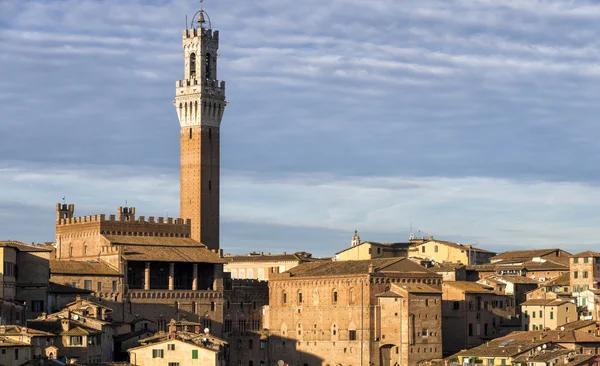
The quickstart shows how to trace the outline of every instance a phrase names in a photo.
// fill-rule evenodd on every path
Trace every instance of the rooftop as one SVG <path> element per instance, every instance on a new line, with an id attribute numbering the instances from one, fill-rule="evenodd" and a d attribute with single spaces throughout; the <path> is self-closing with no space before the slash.
<path id="1" fill-rule="evenodd" d="M 206 245 L 203 244 L 190 238 L 174 237 L 139 236 L 111 235 L 102 235 L 104 239 L 115 245 L 125 245 L 148 246 L 158 246 L 165 247 L 163 246 L 176 247 L 197 247 L 206 248 Z"/>
<path id="2" fill-rule="evenodd" d="M 430 240 L 424 242 L 420 242 L 414 243 L 411 245 L 415 247 L 422 245 L 432 242 L 444 245 L 459 249 L 467 249 L 473 252 L 493 254 L 497 254 L 494 252 L 483 249 L 475 247 L 469 244 L 463 244 L 435 239 L 432 238 L 434 237 L 430 237 Z"/>
<path id="3" fill-rule="evenodd" d="M 466 293 L 494 293 L 493 289 L 488 286 L 474 282 L 464 281 L 444 281 L 443 284 L 445 286 L 450 286 L 465 292 Z"/>
<path id="4" fill-rule="evenodd" d="M 289 273 L 291 277 L 309 277 L 332 276 L 357 275 L 365 275 L 371 273 L 409 273 L 426 276 L 436 277 L 442 277 L 433 272 L 405 258 L 387 258 L 383 259 L 336 261 L 310 262 L 301 264 L 283 273 Z"/>
<path id="5" fill-rule="evenodd" d="M 571 322 L 560 326 L 560 330 L 570 331 L 573 330 L 578 330 L 587 327 L 596 325 L 596 320 L 580 320 L 572 322 Z"/>
<path id="6" fill-rule="evenodd" d="M 5 241 L 0 241 L 0 247 L 7 247 L 14 248 L 20 251 L 25 252 L 50 252 L 53 250 L 44 245 L 31 245 L 19 241 L 7 240 Z"/>
<path id="7" fill-rule="evenodd" d="M 344 249 L 335 254 L 339 254 L 354 248 L 364 245 L 368 244 L 374 246 L 382 247 L 387 249 L 388 247 L 390 251 L 406 249 L 412 245 L 414 244 L 410 243 L 398 242 L 389 243 L 385 243 L 369 241 L 364 241 L 359 244 L 355 246 L 351 246 Z"/>
<path id="8" fill-rule="evenodd" d="M 600 257 L 600 253 L 588 250 L 588 251 L 581 252 L 576 254 L 574 254 L 570 257 L 574 258 L 593 257 Z"/>
<path id="9" fill-rule="evenodd" d="M 128 261 L 148 261 L 171 262 L 211 263 L 225 263 L 225 260 L 216 253 L 203 246 L 201 247 L 181 246 L 156 248 L 156 247 L 145 245 L 130 245 L 123 248 L 123 253 L 122 258 Z"/>
<path id="10" fill-rule="evenodd" d="M 86 261 L 64 260 L 50 260 L 50 273 L 53 274 L 80 275 L 84 274 L 89 275 L 114 276 L 118 276 L 120 275 L 119 271 L 102 261 Z"/>
<path id="11" fill-rule="evenodd" d="M 562 250 L 558 248 L 549 248 L 547 249 L 520 250 L 509 251 L 498 254 L 489 260 L 493 261 L 512 259 L 521 259 L 541 257 L 551 254 L 556 253 Z"/>
<path id="12" fill-rule="evenodd" d="M 318 259 L 312 258 L 312 254 L 302 251 L 292 253 L 275 254 L 267 253 L 269 254 L 257 253 L 255 252 L 243 255 L 226 255 L 223 259 L 227 262 L 268 262 L 291 261 L 313 261 Z"/>
<path id="13" fill-rule="evenodd" d="M 563 299 L 532 299 L 526 301 L 521 304 L 521 306 L 558 306 L 566 304 L 571 304 L 571 302 L 567 300 Z"/>

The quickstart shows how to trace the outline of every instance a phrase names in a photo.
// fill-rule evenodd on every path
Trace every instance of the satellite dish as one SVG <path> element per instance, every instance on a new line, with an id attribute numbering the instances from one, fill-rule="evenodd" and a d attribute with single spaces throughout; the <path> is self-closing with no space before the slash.
<path id="1" fill-rule="evenodd" d="M 204 333 L 209 333 L 210 329 L 208 328 L 204 328 Z"/>
<path id="2" fill-rule="evenodd" d="M 284 365 L 284 361 L 283 360 L 279 360 L 277 363 L 278 366 L 283 366 Z"/>
<path id="3" fill-rule="evenodd" d="M 540 346 L 538 346 L 537 349 L 539 351 L 541 351 L 542 347 Z"/>
<path id="4" fill-rule="evenodd" d="M 560 330 L 563 331 L 565 330 L 565 327 L 563 326 L 561 326 Z"/>
<path id="5" fill-rule="evenodd" d="M 547 347 L 547 345 L 545 344 L 541 346 L 543 347 L 541 348 L 546 349 Z"/>
<path id="6" fill-rule="evenodd" d="M 75 314 L 74 316 L 73 314 L 73 319 L 76 320 L 80 319 L 79 318 L 79 315 Z"/>

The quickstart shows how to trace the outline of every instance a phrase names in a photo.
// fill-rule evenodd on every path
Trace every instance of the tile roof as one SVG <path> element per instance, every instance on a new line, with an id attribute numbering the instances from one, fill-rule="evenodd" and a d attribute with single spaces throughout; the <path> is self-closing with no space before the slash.
<path id="1" fill-rule="evenodd" d="M 52 282 L 49 282 L 49 287 L 48 292 L 51 293 L 60 293 L 75 294 L 79 294 L 83 293 L 85 294 L 89 294 L 93 292 L 92 290 L 87 290 L 74 287 L 66 285 L 64 285 Z"/>
<path id="2" fill-rule="evenodd" d="M 186 247 L 182 246 L 176 247 L 163 247 L 159 249 L 151 246 L 137 245 L 131 245 L 123 248 L 123 259 L 130 261 L 149 261 L 172 262 L 212 263 L 225 263 L 225 260 L 219 256 L 219 255 L 204 247 Z"/>
<path id="3" fill-rule="evenodd" d="M 154 246 L 167 246 L 171 247 L 175 246 L 180 247 L 207 247 L 203 244 L 190 238 L 165 237 L 147 236 L 136 236 L 114 235 L 102 235 L 106 240 L 115 245 L 135 245 L 139 246 L 143 245 Z"/>
<path id="4" fill-rule="evenodd" d="M 479 283 L 467 281 L 444 281 L 442 286 L 450 286 L 465 292 L 466 293 L 494 293 L 493 289 L 488 286 Z"/>
<path id="5" fill-rule="evenodd" d="M 0 241 L 0 247 L 11 247 L 23 252 L 50 252 L 53 250 L 43 245 L 32 245 L 28 244 L 18 241 L 7 240 L 5 241 Z"/>
<path id="6" fill-rule="evenodd" d="M 600 253 L 588 250 L 589 251 L 586 251 L 571 255 L 572 258 L 591 257 L 600 257 Z"/>
<path id="7" fill-rule="evenodd" d="M 492 261 L 496 260 L 519 259 L 539 257 L 550 254 L 557 251 L 562 250 L 558 248 L 550 248 L 548 249 L 522 250 L 518 250 L 508 251 L 498 254 L 490 259 Z"/>
<path id="8" fill-rule="evenodd" d="M 432 287 L 426 284 L 418 283 L 406 283 L 404 284 L 400 284 L 396 286 L 399 290 L 403 290 L 409 293 L 441 293 L 441 290 Z"/>
<path id="9" fill-rule="evenodd" d="M 377 297 L 395 297 L 399 298 L 404 297 L 396 292 L 389 290 L 391 291 L 386 291 L 382 293 L 375 295 Z"/>
<path id="10" fill-rule="evenodd" d="M 521 276 L 501 275 L 492 275 L 491 277 L 495 278 L 497 280 L 504 281 L 512 283 L 521 284 L 539 284 L 539 280 L 532 279 L 525 277 Z"/>
<path id="11" fill-rule="evenodd" d="M 545 282 L 543 286 L 547 287 L 550 286 L 569 286 L 570 284 L 570 272 L 566 272 L 555 278 Z"/>
<path id="12" fill-rule="evenodd" d="M 561 348 L 554 348 L 556 349 L 549 350 L 545 352 L 534 355 L 524 354 L 518 356 L 514 358 L 513 362 L 520 362 L 525 363 L 529 362 L 533 363 L 538 362 L 544 362 L 549 361 L 557 357 L 567 355 L 572 352 L 574 352 L 573 350 Z"/>
<path id="13" fill-rule="evenodd" d="M 331 276 L 358 275 L 365 275 L 369 273 L 369 269 L 372 264 L 374 273 L 393 273 L 397 272 L 408 273 L 408 272 L 433 277 L 442 277 L 436 274 L 406 258 L 385 258 L 383 259 L 360 260 L 346 261 L 335 261 L 313 262 L 303 263 L 287 271 L 291 277 L 308 277 Z"/>
<path id="14" fill-rule="evenodd" d="M 548 304 L 553 301 L 555 300 L 553 299 L 531 299 L 521 303 L 521 306 L 544 306 Z"/>
<path id="15" fill-rule="evenodd" d="M 19 341 L 17 341 L 7 337 L 0 337 L 0 347 L 31 347 L 31 345 L 27 343 Z"/>
<path id="16" fill-rule="evenodd" d="M 264 254 L 252 253 L 244 255 L 226 255 L 223 259 L 227 262 L 268 262 L 291 261 L 314 261 L 319 259 L 313 258 L 310 253 L 305 252 L 301 252 L 280 254 Z"/>
<path id="17" fill-rule="evenodd" d="M 54 334 L 35 329 L 29 328 L 24 327 L 16 325 L 6 325 L 4 326 L 0 326 L 0 335 L 6 335 L 10 336 L 23 334 L 24 329 L 26 334 L 33 336 L 53 336 Z M 3 327 L 4 327 L 4 332 L 1 332 Z"/>
<path id="18" fill-rule="evenodd" d="M 70 320 L 70 324 L 71 328 L 69 332 L 75 328 L 79 328 L 82 330 L 77 330 L 72 334 L 67 332 L 63 332 L 61 322 L 62 318 L 49 318 L 45 319 L 37 318 L 38 319 L 27 320 L 28 327 L 57 335 L 81 335 L 82 331 L 87 332 L 86 334 L 96 334 L 101 332 L 94 329 L 83 325 L 73 320 Z"/>
<path id="19" fill-rule="evenodd" d="M 60 332 L 60 335 L 67 335 L 72 336 L 96 334 L 100 332 L 98 331 L 92 331 L 88 329 L 85 329 L 80 326 L 76 326 L 72 328 L 71 327 L 68 331 L 64 331 Z"/>
<path id="20" fill-rule="evenodd" d="M 50 260 L 50 273 L 53 274 L 90 275 L 117 276 L 121 275 L 118 271 L 102 261 L 85 261 L 63 260 Z"/>
<path id="21" fill-rule="evenodd" d="M 587 327 L 592 325 L 596 325 L 596 320 L 578 320 L 576 321 L 564 324 L 560 326 L 560 330 L 570 331 L 571 330 L 578 330 L 582 328 Z"/>
<path id="22" fill-rule="evenodd" d="M 441 272 L 454 271 L 462 268 L 467 266 L 463 265 L 465 264 L 459 263 L 441 262 L 443 263 L 435 263 L 435 265 L 431 268 L 429 269 L 435 272 Z"/>

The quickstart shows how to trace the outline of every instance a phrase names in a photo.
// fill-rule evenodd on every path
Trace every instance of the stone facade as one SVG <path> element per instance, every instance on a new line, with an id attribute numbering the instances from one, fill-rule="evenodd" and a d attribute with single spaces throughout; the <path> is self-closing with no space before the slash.
<path id="1" fill-rule="evenodd" d="M 441 276 L 434 273 L 404 258 L 392 258 L 361 261 L 344 261 L 304 263 L 285 273 L 272 276 L 269 282 L 270 300 L 265 319 L 265 326 L 269 331 L 270 361 L 282 360 L 293 365 L 336 365 L 392 365 L 396 364 L 415 365 L 422 361 L 440 358 L 442 353 L 441 304 Z"/>
<path id="2" fill-rule="evenodd" d="M 461 281 L 444 281 L 442 288 L 442 300 L 443 331 L 445 335 L 443 339 L 443 347 L 445 356 L 462 350 L 477 346 L 488 340 L 505 335 L 515 330 L 520 330 L 520 320 L 516 318 L 515 299 L 511 296 L 494 292 L 492 288 L 471 282 Z"/>

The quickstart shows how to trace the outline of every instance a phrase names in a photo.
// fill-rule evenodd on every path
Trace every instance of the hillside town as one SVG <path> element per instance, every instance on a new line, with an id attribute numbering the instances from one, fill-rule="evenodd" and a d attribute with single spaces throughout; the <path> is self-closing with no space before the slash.
<path id="1" fill-rule="evenodd" d="M 0 365 L 104 365 L 175 366 L 198 365 L 231 366 L 364 366 L 431 365 L 600 366 L 600 253 L 590 250 L 572 254 L 568 248 L 523 249 L 496 253 L 474 245 L 449 241 L 434 236 L 398 238 L 399 242 L 385 243 L 364 240 L 350 227 L 346 249 L 319 258 L 297 247 L 281 253 L 253 252 L 226 254 L 227 243 L 220 243 L 220 126 L 226 105 L 225 82 L 217 79 L 219 32 L 213 29 L 204 10 L 199 10 L 182 32 L 184 77 L 176 82 L 174 103 L 180 125 L 180 218 L 139 215 L 134 207 L 118 207 L 115 213 L 77 216 L 75 203 L 56 203 L 54 239 L 45 243 L 27 244 L 17 240 L 0 240 L 2 262 L 0 281 Z"/>

